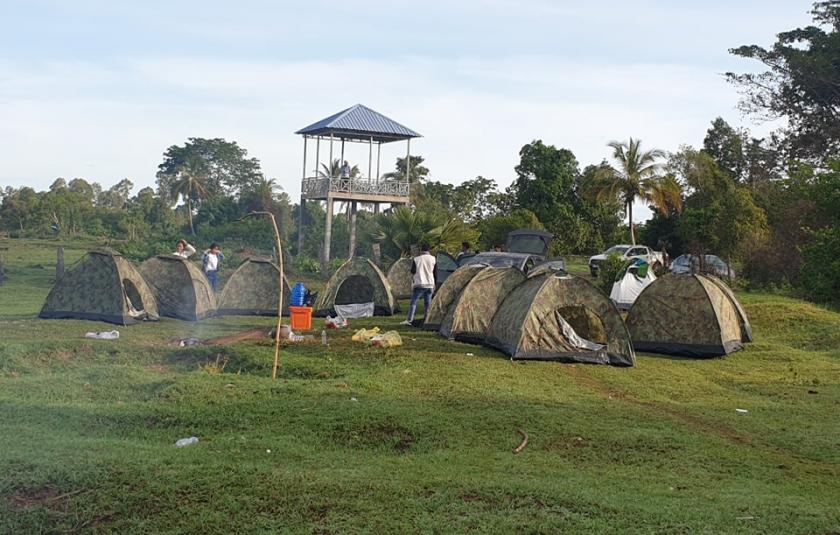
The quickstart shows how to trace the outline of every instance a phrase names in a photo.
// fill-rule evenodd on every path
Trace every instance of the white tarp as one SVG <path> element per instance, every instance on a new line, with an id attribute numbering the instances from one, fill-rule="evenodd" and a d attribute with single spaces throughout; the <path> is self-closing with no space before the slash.
<path id="1" fill-rule="evenodd" d="M 341 318 L 350 319 L 368 317 L 373 317 L 375 306 L 373 301 L 368 303 L 359 303 L 339 305 L 339 304 L 334 305 L 335 313 Z"/>
<path id="2" fill-rule="evenodd" d="M 652 269 L 648 269 L 645 278 L 639 278 L 635 268 L 628 268 L 623 278 L 614 283 L 611 291 L 610 298 L 616 305 L 620 309 L 630 309 L 642 290 L 657 279 Z"/>

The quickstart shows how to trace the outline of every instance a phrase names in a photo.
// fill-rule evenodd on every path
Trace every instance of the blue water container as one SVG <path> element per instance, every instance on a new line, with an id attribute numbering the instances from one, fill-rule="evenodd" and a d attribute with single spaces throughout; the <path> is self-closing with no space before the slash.
<path id="1" fill-rule="evenodd" d="M 307 289 L 301 282 L 297 282 L 291 291 L 290 305 L 299 307 L 304 306 Z"/>

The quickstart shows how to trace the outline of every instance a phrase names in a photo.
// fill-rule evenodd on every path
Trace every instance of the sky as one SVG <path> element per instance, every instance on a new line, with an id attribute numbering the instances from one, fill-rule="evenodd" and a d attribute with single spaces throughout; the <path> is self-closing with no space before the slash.
<path id="1" fill-rule="evenodd" d="M 432 179 L 455 184 L 482 175 L 505 187 L 514 179 L 519 148 L 535 139 L 573 151 L 582 167 L 609 158 L 608 141 L 640 138 L 644 147 L 675 151 L 683 144 L 699 146 L 711 121 L 718 116 L 760 134 L 768 128 L 740 115 L 737 90 L 725 81 L 723 72 L 757 70 L 759 65 L 730 55 L 727 49 L 744 44 L 772 45 L 778 32 L 809 24 L 810 2 L 798 0 L 707 0 L 699 3 L 656 0 L 582 2 L 562 0 L 433 0 L 402 2 L 379 0 L 217 1 L 0 0 L 0 186 L 47 188 L 56 177 L 80 177 L 108 186 L 127 177 L 138 187 L 152 185 L 164 150 L 191 137 L 219 137 L 239 142 L 295 200 L 299 195 L 302 170 L 302 139 L 294 131 L 356 103 L 363 103 L 424 135 L 412 143 L 412 153 L 424 155 Z M 383 147 L 383 173 L 406 151 L 403 143 Z M 346 156 L 367 170 L 367 150 L 355 145 Z"/>

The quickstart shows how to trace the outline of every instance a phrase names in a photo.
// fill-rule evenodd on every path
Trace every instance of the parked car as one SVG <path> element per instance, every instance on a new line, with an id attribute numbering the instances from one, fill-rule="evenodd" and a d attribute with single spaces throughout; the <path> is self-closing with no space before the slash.
<path id="1" fill-rule="evenodd" d="M 553 270 L 565 270 L 565 262 L 562 258 L 548 259 L 549 250 L 553 235 L 548 232 L 540 230 L 522 229 L 509 232 L 507 238 L 504 252 L 482 252 L 474 254 L 461 255 L 456 259 L 445 253 L 439 253 L 437 259 L 437 270 L 436 277 L 439 285 L 458 267 L 476 264 L 482 264 L 494 267 L 515 267 L 527 274 L 532 269 L 537 266 L 544 266 Z"/>
<path id="2" fill-rule="evenodd" d="M 627 261 L 635 259 L 641 259 L 647 262 L 652 268 L 657 269 L 665 264 L 662 253 L 653 250 L 646 246 L 640 245 L 615 245 L 603 253 L 590 257 L 589 262 L 589 266 L 590 272 L 593 277 L 597 277 L 600 264 L 606 260 L 608 256 L 615 254 L 619 255 L 622 261 Z"/>
<path id="3" fill-rule="evenodd" d="M 498 252 L 483 252 L 470 257 L 460 264 L 460 266 L 481 264 L 493 267 L 514 267 L 526 274 L 530 272 L 534 267 L 546 264 L 550 264 L 552 269 L 559 270 L 565 269 L 565 262 L 561 259 L 548 261 L 544 261 L 539 255 L 524 253 Z"/>
<path id="4" fill-rule="evenodd" d="M 670 271 L 677 274 L 688 273 L 705 273 L 721 277 L 726 277 L 735 278 L 735 272 L 725 261 L 714 255 L 705 255 L 702 270 L 700 264 L 700 257 L 697 255 L 685 254 L 676 258 L 671 264 Z"/>

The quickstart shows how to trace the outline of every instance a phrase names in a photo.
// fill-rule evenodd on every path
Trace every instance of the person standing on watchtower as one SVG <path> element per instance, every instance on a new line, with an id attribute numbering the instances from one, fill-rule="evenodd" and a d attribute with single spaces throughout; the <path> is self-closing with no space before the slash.
<path id="1" fill-rule="evenodd" d="M 350 178 L 351 172 L 351 168 L 348 162 L 345 160 L 339 170 L 339 177 L 342 178 L 347 179 L 345 178 Z"/>

